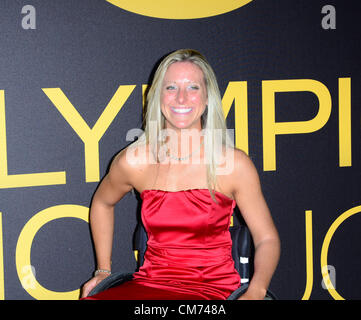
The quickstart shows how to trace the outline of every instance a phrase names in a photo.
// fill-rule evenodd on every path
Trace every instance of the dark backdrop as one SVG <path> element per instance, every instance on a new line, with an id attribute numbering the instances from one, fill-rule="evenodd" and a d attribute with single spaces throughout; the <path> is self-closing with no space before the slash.
<path id="1" fill-rule="evenodd" d="M 361 221 L 360 176 L 360 37 L 359 6 L 357 1 L 254 0 L 232 11 L 208 17 L 189 19 L 156 18 L 127 11 L 104 0 L 71 1 L 1 0 L 0 6 L 0 294 L 2 299 L 77 299 L 79 287 L 92 275 L 95 265 L 86 212 L 99 181 L 104 175 L 113 156 L 130 142 L 125 139 L 129 129 L 142 127 L 142 84 L 148 84 L 155 64 L 166 54 L 179 48 L 194 48 L 204 53 L 216 72 L 222 95 L 229 94 L 227 123 L 239 135 L 248 133 L 248 145 L 238 142 L 250 155 L 259 171 L 264 193 L 282 240 L 282 253 L 279 265 L 270 287 L 280 299 L 330 299 L 335 298 L 356 299 L 361 297 L 360 286 L 361 249 L 359 232 Z M 138 195 L 129 193 L 116 207 L 116 222 L 113 261 L 113 270 L 132 271 L 136 265 L 131 244 L 140 204 Z M 274 168 L 268 167 L 270 145 L 263 140 L 273 133 L 264 129 L 263 120 L 269 121 L 266 110 L 272 110 L 272 99 L 262 99 L 271 84 L 277 82 L 286 87 L 294 80 L 309 79 L 305 82 L 297 82 L 296 91 L 274 93 L 275 122 L 290 122 L 287 134 L 276 134 L 274 148 L 276 163 Z M 331 113 L 313 132 L 305 133 L 309 121 L 318 115 L 320 100 L 325 101 L 331 97 Z M 115 106 L 116 111 L 98 138 L 86 135 L 95 125 L 105 108 Z M 322 247 L 336 291 L 322 286 L 321 263 Z M 330 13 L 320 12 L 325 5 L 332 5 L 336 12 L 336 29 L 324 29 L 321 23 L 323 19 L 330 24 Z M 330 95 L 310 91 L 301 84 L 316 81 Z M 247 106 L 247 127 L 237 125 L 235 120 Z M 304 121 L 300 134 L 294 134 L 298 121 Z M 239 96 L 245 84 L 248 94 Z M 239 81 L 232 91 L 230 85 Z"/>

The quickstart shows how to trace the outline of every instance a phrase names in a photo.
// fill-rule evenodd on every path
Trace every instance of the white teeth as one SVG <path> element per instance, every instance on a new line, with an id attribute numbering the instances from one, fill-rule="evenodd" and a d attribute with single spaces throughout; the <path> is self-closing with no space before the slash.
<path id="1" fill-rule="evenodd" d="M 177 113 L 186 113 L 192 110 L 192 108 L 173 108 L 172 106 L 172 110 Z"/>

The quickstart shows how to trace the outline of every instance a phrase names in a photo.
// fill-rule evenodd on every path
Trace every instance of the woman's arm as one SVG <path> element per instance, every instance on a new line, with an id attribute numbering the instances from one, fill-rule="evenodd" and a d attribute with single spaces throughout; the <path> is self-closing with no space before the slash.
<path id="1" fill-rule="evenodd" d="M 252 162 L 246 154 L 236 149 L 235 156 L 235 169 L 232 178 L 234 189 L 234 196 L 241 213 L 251 233 L 254 243 L 255 248 L 254 267 L 254 272 L 247 292 L 239 299 L 262 299 L 264 298 L 273 274 L 278 264 L 280 253 L 280 240 L 268 207 L 262 193 L 258 174 L 256 169 Z"/>
<path id="2" fill-rule="evenodd" d="M 114 207 L 121 198 L 133 188 L 131 181 L 131 166 L 126 162 L 125 151 L 118 154 L 113 161 L 109 171 L 100 184 L 94 195 L 90 210 L 90 226 L 95 248 L 97 265 L 97 269 L 111 270 L 111 259 L 113 238 L 114 216 Z M 93 288 L 109 274 L 105 273 L 100 273 L 85 284 L 83 288 L 82 297 L 86 297 Z"/>

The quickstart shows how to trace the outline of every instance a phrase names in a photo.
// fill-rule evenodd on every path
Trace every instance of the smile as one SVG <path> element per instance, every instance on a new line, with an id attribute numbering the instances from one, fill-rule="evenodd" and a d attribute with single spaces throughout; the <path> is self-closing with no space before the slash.
<path id="1" fill-rule="evenodd" d="M 184 114 L 188 113 L 193 109 L 191 108 L 177 108 L 171 107 L 171 110 L 176 113 L 180 114 Z"/>

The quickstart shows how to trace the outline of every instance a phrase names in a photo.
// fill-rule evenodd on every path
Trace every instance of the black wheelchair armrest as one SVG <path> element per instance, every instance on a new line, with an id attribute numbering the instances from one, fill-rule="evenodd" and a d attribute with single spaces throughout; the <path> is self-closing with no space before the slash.
<path id="1" fill-rule="evenodd" d="M 236 300 L 240 297 L 246 292 L 248 288 L 248 284 L 243 284 L 243 285 L 234 291 L 227 299 L 228 300 Z M 269 290 L 268 289 L 265 297 L 264 300 L 277 300 L 277 297 Z"/>
<path id="2" fill-rule="evenodd" d="M 89 296 L 91 296 L 101 292 L 107 289 L 114 287 L 132 279 L 133 275 L 133 273 L 128 273 L 118 272 L 112 274 L 106 278 L 102 281 L 90 291 Z"/>

